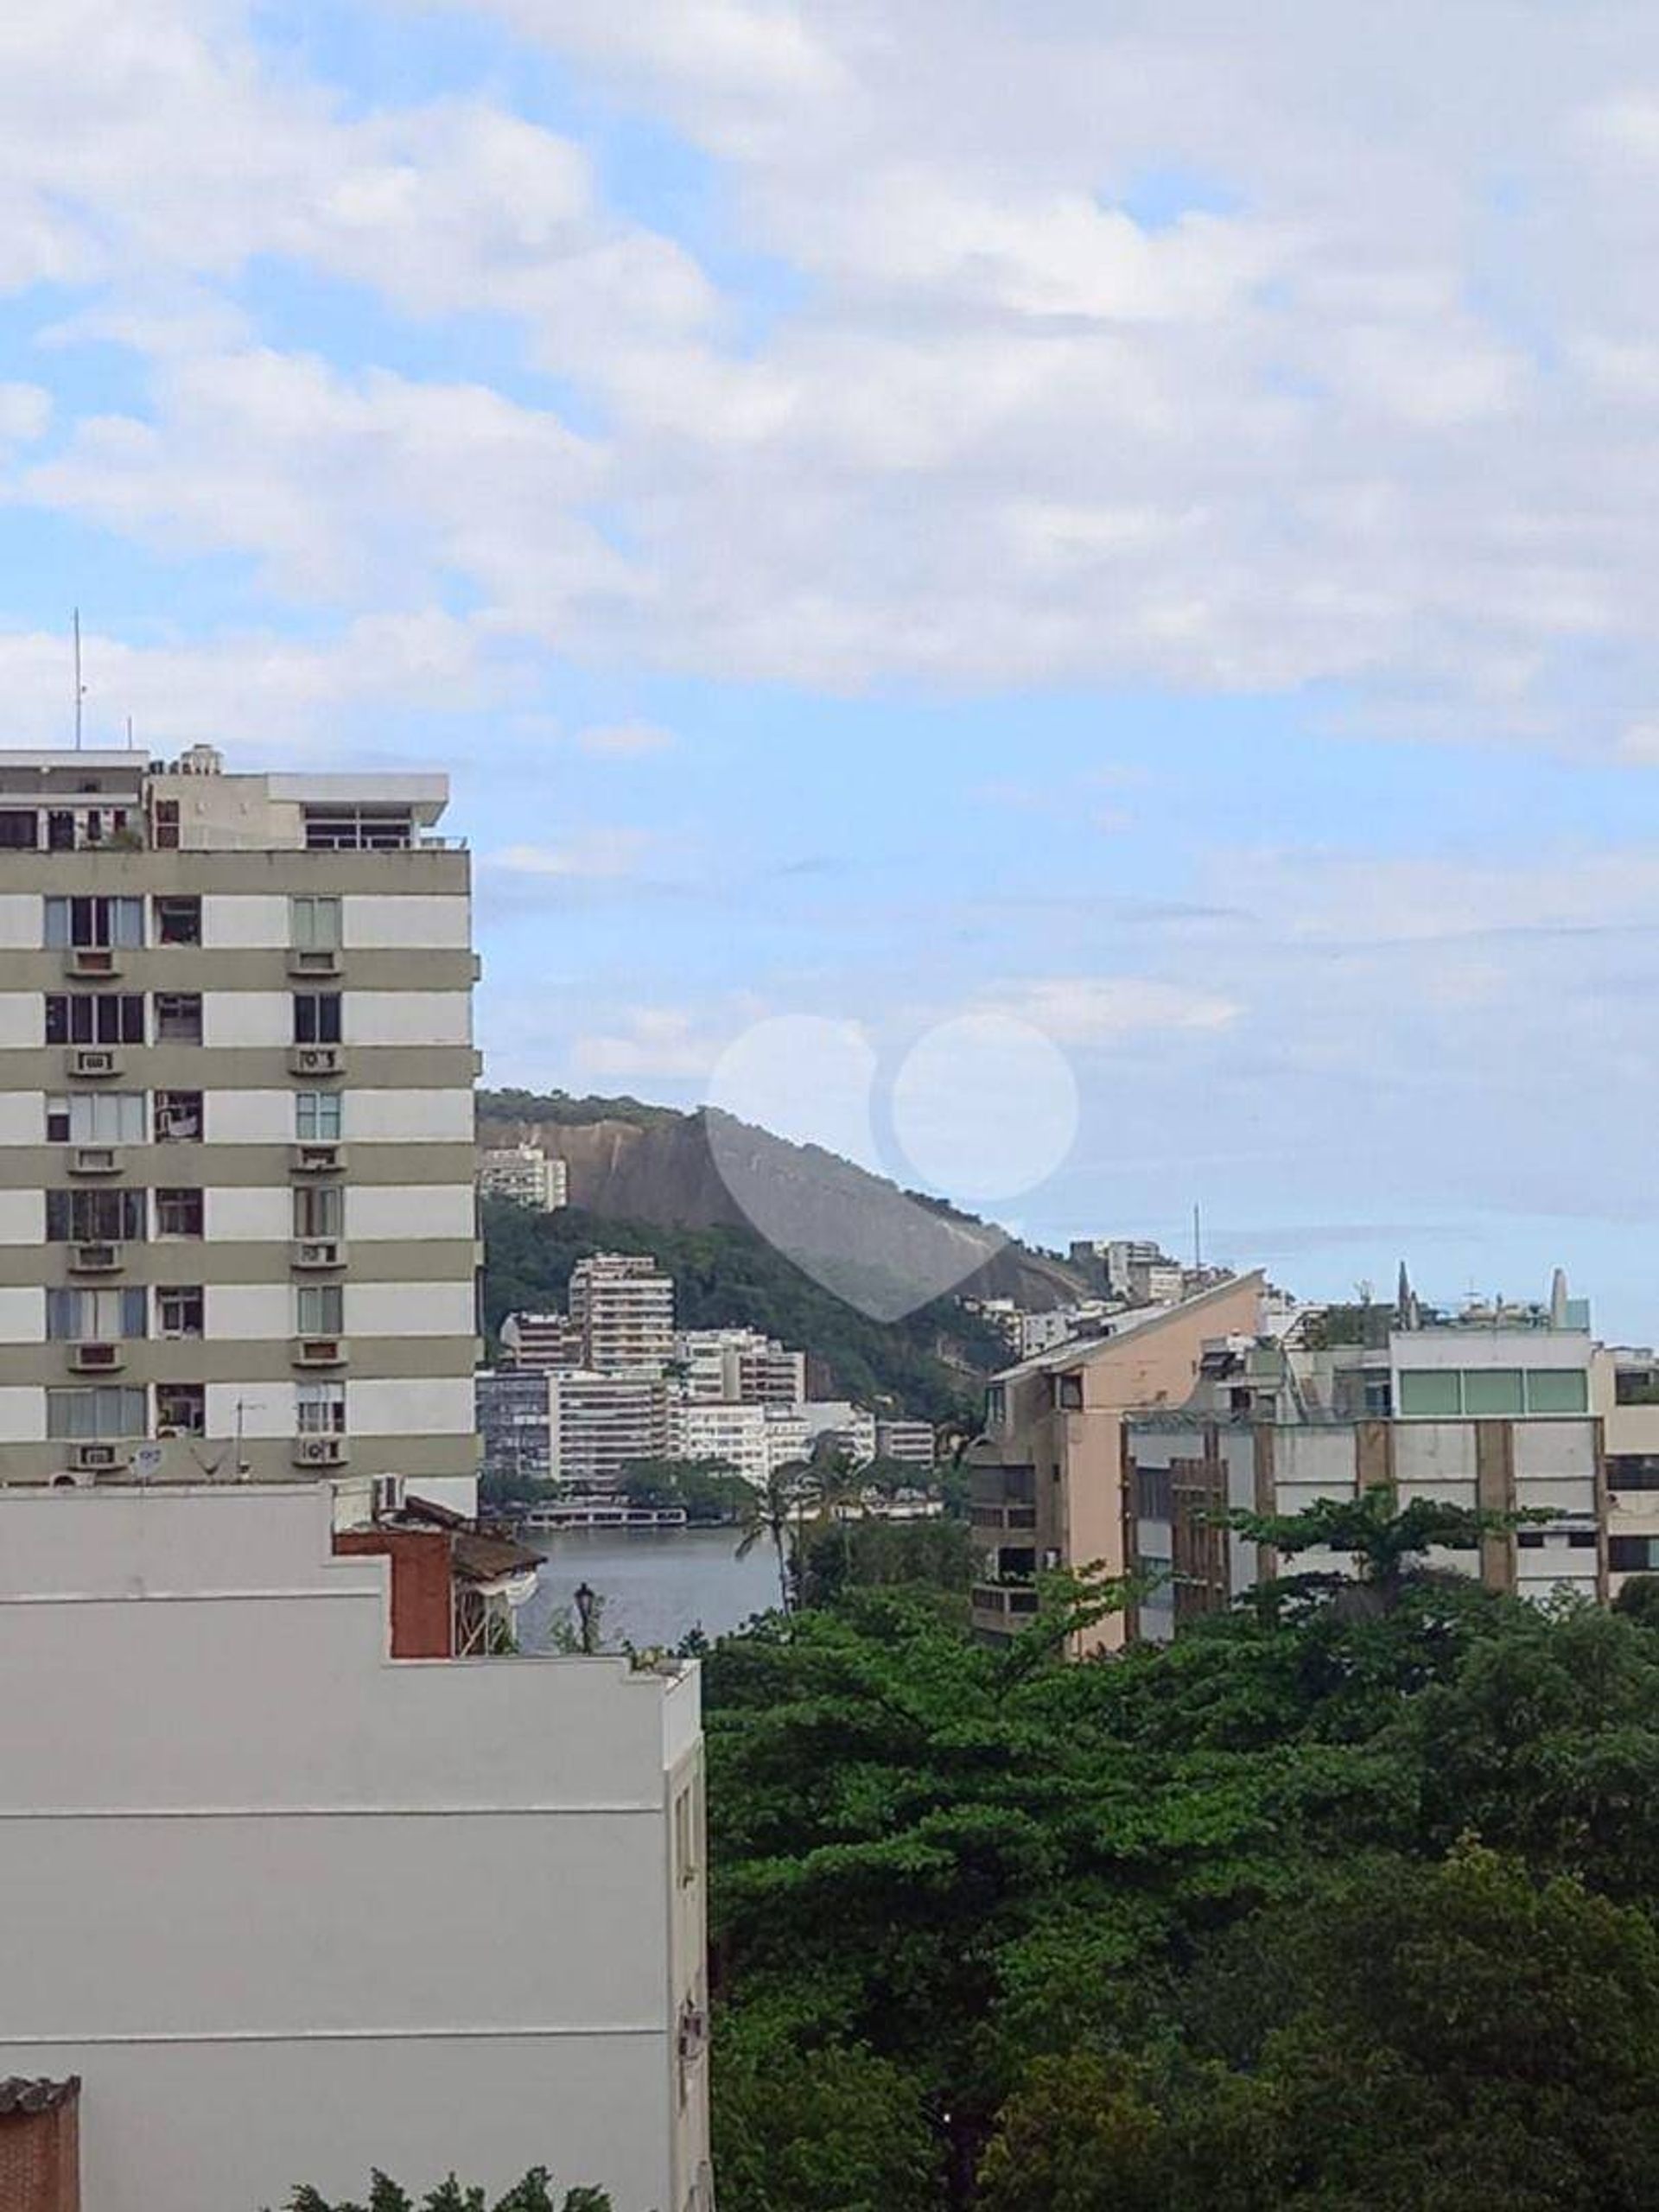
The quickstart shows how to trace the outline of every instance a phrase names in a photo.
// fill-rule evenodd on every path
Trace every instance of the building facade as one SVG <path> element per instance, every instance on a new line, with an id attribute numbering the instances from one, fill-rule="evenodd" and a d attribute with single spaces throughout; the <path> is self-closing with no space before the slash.
<path id="1" fill-rule="evenodd" d="M 1133 1555 L 1125 1481 L 1124 1421 L 1134 1410 L 1185 1405 L 1198 1378 L 1205 1341 L 1232 1332 L 1255 1333 L 1263 1278 L 1255 1274 L 1229 1281 L 1173 1307 L 1129 1318 L 1109 1337 L 1077 1339 L 995 1377 L 988 1396 L 986 1433 L 970 1448 L 971 1516 L 980 1568 L 970 1598 L 975 1632 L 996 1642 L 1015 1634 L 1037 1610 L 1037 1573 L 1101 1567 L 1109 1576 L 1123 1576 Z M 1111 1616 L 1077 1638 L 1077 1654 L 1120 1648 L 1127 1633 L 1122 1616 Z"/>
<path id="2" fill-rule="evenodd" d="M 563 1313 L 519 1312 L 506 1315 L 500 1330 L 503 1361 L 511 1367 L 548 1373 L 581 1369 L 586 1363 L 584 1332 L 581 1323 Z"/>
<path id="3" fill-rule="evenodd" d="M 569 1295 L 570 1316 L 583 1330 L 584 1364 L 598 1375 L 662 1374 L 672 1358 L 674 1347 L 674 1282 L 649 1256 L 607 1253 L 579 1260 L 572 1272 Z"/>
<path id="4" fill-rule="evenodd" d="M 569 1205 L 569 1166 L 563 1158 L 548 1154 L 536 1146 L 522 1145 L 514 1147 L 483 1149 L 479 1155 L 478 1180 L 480 1195 L 541 1211 L 556 1211 Z"/>
<path id="5" fill-rule="evenodd" d="M 476 1358 L 471 929 L 468 855 L 435 834 L 448 794 L 441 776 L 229 775 L 209 747 L 168 765 L 111 752 L 0 753 L 0 1461 L 8 1482 L 80 1481 L 137 1470 L 160 1480 L 238 1474 L 259 1482 L 341 1466 L 405 1473 L 442 1501 L 466 1505 L 476 1484 L 472 1372 Z"/>
<path id="6" fill-rule="evenodd" d="M 504 1369 L 480 1371 L 475 1378 L 475 1398 L 485 1471 L 491 1475 L 526 1482 L 543 1482 L 550 1478 L 551 1411 L 549 1373 L 539 1369 Z"/>
<path id="7" fill-rule="evenodd" d="M 931 1424 L 920 1420 L 879 1418 L 876 1427 L 875 1454 L 879 1459 L 930 1471 L 937 1462 L 937 1437 Z"/>
<path id="8" fill-rule="evenodd" d="M 49 1726 L 35 1696 L 0 1699 L 0 1881 L 29 1908 L 0 1915 L 0 2076 L 77 2084 L 81 2188 L 90 2212 L 220 2212 L 286 2202 L 296 2183 L 359 2199 L 374 2165 L 425 2187 L 454 2169 L 498 2195 L 537 2163 L 609 2190 L 619 2212 L 711 2212 L 706 2089 L 702 1745 L 696 1669 L 635 1670 L 620 1658 L 443 1657 L 442 1599 L 423 1634 L 420 1588 L 404 1586 L 430 1535 L 340 1531 L 329 1484 L 0 1491 L 0 1670 L 10 1683 L 52 1684 Z"/>
<path id="9" fill-rule="evenodd" d="M 739 1404 L 788 1406 L 804 1401 L 806 1395 L 806 1357 L 752 1329 L 682 1330 L 675 1338 L 674 1357 L 683 1396 L 692 1401 Z"/>
<path id="10" fill-rule="evenodd" d="M 549 1454 L 551 1479 L 591 1492 L 611 1491 L 631 1465 L 666 1458 L 669 1446 L 669 1401 L 666 1383 L 648 1373 L 599 1373 L 580 1370 L 551 1374 L 546 1379 L 549 1395 Z"/>

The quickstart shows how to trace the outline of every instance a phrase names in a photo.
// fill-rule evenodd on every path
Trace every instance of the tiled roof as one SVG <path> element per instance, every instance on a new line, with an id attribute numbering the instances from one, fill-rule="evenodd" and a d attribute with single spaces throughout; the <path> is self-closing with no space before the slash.
<path id="1" fill-rule="evenodd" d="M 30 2115 L 56 2108 L 77 2097 L 80 2086 L 79 2076 L 72 2076 L 61 2082 L 48 2078 L 10 2077 L 0 2081 L 0 2119 Z"/>
<path id="2" fill-rule="evenodd" d="M 464 1530 L 456 1532 L 452 1540 L 452 1566 L 456 1579 L 469 1582 L 489 1582 L 536 1570 L 541 1564 L 543 1555 L 507 1539 Z"/>

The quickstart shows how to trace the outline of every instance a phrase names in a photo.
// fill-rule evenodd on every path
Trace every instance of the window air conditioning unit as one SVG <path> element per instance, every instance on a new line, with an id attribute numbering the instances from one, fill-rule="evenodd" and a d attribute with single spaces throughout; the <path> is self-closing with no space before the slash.
<path id="1" fill-rule="evenodd" d="M 340 1172 L 345 1166 L 345 1147 L 331 1141 L 297 1144 L 293 1150 L 291 1160 L 292 1172 L 299 1174 L 334 1173 Z"/>
<path id="2" fill-rule="evenodd" d="M 75 1371 L 86 1373 L 118 1371 L 125 1364 L 124 1346 L 117 1342 L 81 1342 L 73 1346 L 70 1363 Z"/>
<path id="3" fill-rule="evenodd" d="M 395 1474 L 378 1476 L 372 1478 L 372 1512 L 376 1518 L 402 1510 L 404 1497 L 403 1477 Z"/>
<path id="4" fill-rule="evenodd" d="M 123 1166 L 122 1154 L 113 1147 L 76 1147 L 70 1156 L 69 1169 L 73 1174 L 86 1176 L 108 1176 L 120 1173 Z"/>
<path id="5" fill-rule="evenodd" d="M 299 1240 L 293 1245 L 291 1264 L 296 1270 L 313 1271 L 338 1269 L 345 1265 L 345 1249 L 342 1242 L 336 1239 Z"/>
<path id="6" fill-rule="evenodd" d="M 124 1264 L 124 1248 L 118 1243 L 101 1242 L 77 1244 L 71 1247 L 69 1265 L 72 1272 L 80 1274 L 106 1274 L 118 1271 Z"/>
<path id="7" fill-rule="evenodd" d="M 331 1337 L 298 1338 L 295 1340 L 293 1357 L 296 1364 L 305 1368 L 332 1368 L 346 1364 L 347 1356 L 346 1346 L 343 1339 Z"/>
<path id="8" fill-rule="evenodd" d="M 65 965 L 67 973 L 73 977 L 91 979 L 113 976 L 120 972 L 120 963 L 116 949 L 103 947 L 75 947 L 67 953 Z"/>
<path id="9" fill-rule="evenodd" d="M 129 1455 L 127 1447 L 120 1444 L 84 1442 L 72 1445 L 69 1455 L 70 1468 L 79 1472 L 91 1473 L 118 1471 L 127 1465 Z"/>
<path id="10" fill-rule="evenodd" d="M 71 1076 L 84 1078 L 106 1078 L 120 1074 L 122 1067 L 121 1056 L 116 1050 L 104 1047 L 73 1047 L 68 1054 L 68 1069 Z"/>
<path id="11" fill-rule="evenodd" d="M 302 1468 L 339 1467 L 347 1464 L 347 1441 L 343 1436 L 328 1434 L 301 1435 L 296 1439 L 292 1456 L 295 1464 Z"/>
<path id="12" fill-rule="evenodd" d="M 337 949 L 306 949 L 292 948 L 288 954 L 288 971 L 295 977 L 328 977 L 337 976 L 341 969 L 340 954 Z"/>
<path id="13" fill-rule="evenodd" d="M 315 1078 L 340 1077 L 344 1068 L 343 1047 L 334 1043 L 295 1046 L 289 1054 L 289 1071 L 295 1076 Z"/>

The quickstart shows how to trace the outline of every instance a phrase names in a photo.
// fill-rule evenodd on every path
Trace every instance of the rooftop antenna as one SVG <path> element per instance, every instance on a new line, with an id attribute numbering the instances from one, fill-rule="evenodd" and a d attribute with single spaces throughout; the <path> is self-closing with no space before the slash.
<path id="1" fill-rule="evenodd" d="M 135 749 L 134 723 L 132 715 L 129 713 L 125 718 L 127 747 L 130 751 Z"/>
<path id="2" fill-rule="evenodd" d="M 1192 1211 L 1193 1250 L 1193 1264 L 1195 1272 L 1200 1272 L 1203 1267 L 1200 1205 L 1195 1201 Z"/>
<path id="3" fill-rule="evenodd" d="M 74 745 L 77 751 L 82 750 L 84 704 L 86 689 L 82 676 L 82 646 L 79 608 L 76 606 L 73 613 L 74 681 Z"/>

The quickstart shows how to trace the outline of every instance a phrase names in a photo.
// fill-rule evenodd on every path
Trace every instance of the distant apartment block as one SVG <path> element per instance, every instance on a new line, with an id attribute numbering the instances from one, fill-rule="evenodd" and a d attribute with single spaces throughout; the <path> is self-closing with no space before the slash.
<path id="1" fill-rule="evenodd" d="M 468 855 L 435 833 L 448 796 L 442 776 L 231 774 L 209 747 L 165 764 L 131 752 L 0 752 L 0 1461 L 10 1483 L 86 1482 L 135 1468 L 150 1478 L 283 1480 L 340 1467 L 405 1474 L 431 1495 L 464 1507 L 475 1488 L 472 946 Z"/>
<path id="2" fill-rule="evenodd" d="M 809 1451 L 832 1449 L 847 1454 L 855 1466 L 868 1465 L 877 1453 L 877 1425 L 874 1414 L 849 1401 L 809 1401 L 799 1408 L 804 1421 Z"/>
<path id="3" fill-rule="evenodd" d="M 876 1423 L 875 1456 L 882 1459 L 930 1471 L 935 1464 L 937 1456 L 937 1438 L 932 1425 L 923 1421 L 899 1419 L 879 1419 Z"/>
<path id="4" fill-rule="evenodd" d="M 806 1357 L 752 1329 L 683 1330 L 676 1338 L 674 1360 L 682 1371 L 683 1393 L 693 1401 L 754 1405 L 793 1405 L 806 1397 Z"/>
<path id="5" fill-rule="evenodd" d="M 669 1450 L 671 1457 L 690 1461 L 718 1461 L 759 1487 L 780 1469 L 806 1458 L 806 1427 L 799 1408 L 771 1405 L 675 1401 L 668 1407 Z"/>
<path id="6" fill-rule="evenodd" d="M 669 1400 L 667 1385 L 659 1378 L 645 1372 L 600 1373 L 586 1370 L 549 1375 L 549 1458 L 551 1479 L 584 1490 L 612 1490 L 631 1465 L 666 1458 L 669 1447 Z"/>
<path id="7" fill-rule="evenodd" d="M 569 1204 L 569 1182 L 568 1164 L 563 1158 L 547 1154 L 538 1147 L 524 1144 L 518 1147 L 483 1149 L 479 1157 L 478 1180 L 480 1195 L 544 1212 L 560 1210 Z"/>
<path id="8" fill-rule="evenodd" d="M 511 1367 L 545 1373 L 578 1370 L 586 1365 L 586 1334 L 582 1324 L 564 1313 L 518 1312 L 506 1316 L 500 1331 L 503 1361 Z"/>
<path id="9" fill-rule="evenodd" d="M 79 2164 L 57 2205 L 101 2212 L 235 2212 L 286 2203 L 297 2180 L 359 2200 L 372 2166 L 426 2180 L 455 2169 L 495 2196 L 539 2163 L 607 2189 L 618 2212 L 710 2212 L 702 1757 L 696 1669 L 637 1670 L 619 1658 L 454 1657 L 458 1585 L 467 1573 L 446 1529 L 377 1516 L 365 1493 L 306 1484 L 0 1491 L 0 1637 L 11 1683 L 51 1687 L 49 1726 L 36 1694 L 0 1699 L 0 1872 L 15 1907 L 0 1915 L 0 2076 L 47 2084 L 38 2152 Z M 10 2148 L 29 2114 L 0 2108 Z"/>
<path id="10" fill-rule="evenodd" d="M 577 1262 L 569 1283 L 569 1315 L 582 1327 L 586 1367 L 601 1375 L 647 1374 L 661 1376 L 674 1355 L 674 1282 L 649 1256 L 601 1253 Z"/>
<path id="11" fill-rule="evenodd" d="M 481 1370 L 475 1378 L 477 1414 L 486 1473 L 529 1483 L 546 1482 L 551 1474 L 551 1407 L 549 1372 L 537 1367 Z"/>

